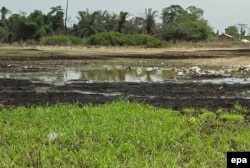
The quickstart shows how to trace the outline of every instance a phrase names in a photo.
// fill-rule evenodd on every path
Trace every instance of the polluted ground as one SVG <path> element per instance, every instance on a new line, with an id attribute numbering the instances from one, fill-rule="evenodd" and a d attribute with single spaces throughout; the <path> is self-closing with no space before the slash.
<path id="1" fill-rule="evenodd" d="M 187 107 L 215 109 L 222 108 L 230 109 L 237 103 L 245 107 L 250 108 L 250 50 L 244 49 L 213 49 L 191 50 L 145 49 L 141 48 L 137 50 L 114 48 L 116 49 L 104 48 L 81 48 L 77 49 L 61 48 L 57 49 L 35 48 L 2 48 L 0 67 L 0 99 L 2 107 L 49 105 L 57 103 L 74 103 L 85 104 L 89 103 L 100 104 L 123 98 L 153 105 L 159 107 L 165 107 L 179 109 Z M 71 52 L 75 54 L 68 54 Z"/>

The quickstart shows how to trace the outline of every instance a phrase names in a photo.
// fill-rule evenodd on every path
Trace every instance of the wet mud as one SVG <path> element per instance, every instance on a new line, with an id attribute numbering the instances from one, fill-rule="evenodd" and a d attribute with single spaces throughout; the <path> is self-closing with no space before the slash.
<path id="1" fill-rule="evenodd" d="M 32 79 L 18 79 L 6 76 L 6 74 L 26 73 L 39 72 L 47 73 L 55 71 L 62 72 L 66 67 L 83 66 L 98 61 L 104 63 L 108 61 L 113 61 L 134 62 L 134 60 L 159 60 L 160 62 L 168 60 L 182 60 L 191 59 L 195 62 L 197 59 L 205 65 L 207 60 L 207 66 L 209 66 L 209 60 L 219 60 L 226 58 L 224 61 L 216 61 L 220 64 L 226 61 L 230 61 L 225 63 L 235 65 L 235 60 L 230 58 L 240 58 L 237 64 L 241 63 L 250 64 L 249 60 L 250 54 L 250 50 L 220 50 L 208 51 L 207 50 L 194 52 L 174 52 L 146 55 L 141 54 L 115 55 L 105 55 L 73 56 L 58 55 L 50 56 L 29 56 L 1 57 L 0 60 L 0 85 L 0 107 L 34 106 L 41 105 L 51 105 L 57 103 L 101 104 L 123 98 L 133 101 L 141 102 L 153 105 L 159 107 L 164 107 L 176 109 L 181 109 L 186 107 L 215 109 L 222 108 L 231 109 L 236 102 L 250 109 L 250 90 L 249 71 L 244 71 L 243 78 L 238 83 L 222 82 L 193 82 L 205 79 L 214 80 L 221 76 L 215 75 L 201 75 L 191 77 L 192 82 L 186 82 L 175 80 L 159 82 L 100 82 L 75 79 L 61 82 L 57 82 Z M 235 68 L 238 74 L 243 72 L 238 72 L 238 66 Z M 187 70 L 179 72 L 181 74 Z"/>
<path id="2" fill-rule="evenodd" d="M 86 103 L 101 104 L 122 98 L 150 104 L 159 107 L 165 107 L 179 109 L 187 107 L 215 109 L 222 108 L 231 109 L 236 102 L 250 109 L 250 84 L 214 84 L 182 83 L 117 83 L 88 83 L 80 81 L 76 81 L 65 83 L 62 85 L 40 82 L 32 82 L 28 80 L 4 79 L 0 79 L 0 101 L 5 107 L 22 106 L 49 105 L 57 103 L 63 103 L 67 102 L 71 103 L 88 104 Z"/>

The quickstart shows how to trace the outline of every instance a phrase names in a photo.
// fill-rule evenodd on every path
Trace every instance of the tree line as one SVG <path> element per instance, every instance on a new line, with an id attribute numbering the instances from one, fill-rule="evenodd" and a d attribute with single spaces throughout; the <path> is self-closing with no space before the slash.
<path id="1" fill-rule="evenodd" d="M 150 8 L 145 10 L 143 13 L 138 16 L 133 15 L 128 12 L 122 11 L 119 13 L 111 13 L 105 10 L 91 11 L 87 9 L 82 11 L 79 11 L 76 17 L 78 21 L 68 28 L 66 23 L 67 17 L 61 6 L 51 7 L 51 11 L 46 14 L 39 10 L 35 10 L 27 16 L 25 13 L 11 14 L 10 10 L 5 7 L 1 7 L 0 34 L 0 41 L 9 43 L 19 41 L 33 40 L 38 41 L 45 37 L 61 34 L 65 34 L 82 38 L 89 38 L 90 36 L 105 32 L 117 32 L 125 35 L 134 34 L 146 34 L 157 38 L 161 40 L 177 42 L 178 41 L 207 41 L 213 34 L 213 30 L 209 25 L 207 20 L 203 18 L 203 10 L 194 6 L 191 6 L 185 9 L 178 5 L 172 5 L 162 9 L 161 13 Z"/>

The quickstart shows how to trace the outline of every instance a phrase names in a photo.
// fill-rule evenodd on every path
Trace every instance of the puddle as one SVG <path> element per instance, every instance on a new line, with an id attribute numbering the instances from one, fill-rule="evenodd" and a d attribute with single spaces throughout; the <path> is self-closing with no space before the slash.
<path id="1" fill-rule="evenodd" d="M 225 83 L 230 84 L 249 84 L 250 82 L 250 78 L 219 78 L 217 79 L 209 79 L 201 80 L 202 83 L 206 83 L 221 84 Z"/>
<path id="2" fill-rule="evenodd" d="M 176 73 L 170 69 L 164 68 L 150 68 L 136 67 L 136 68 L 117 66 L 119 67 L 102 66 L 104 67 L 96 68 L 66 68 L 62 71 L 41 72 L 11 73 L 4 73 L 0 74 L 0 77 L 3 78 L 26 79 L 43 81 L 48 82 L 64 82 L 77 80 L 89 82 L 161 82 L 165 80 L 172 79 L 176 78 Z"/>
<path id="3" fill-rule="evenodd" d="M 234 84 L 249 84 L 250 82 L 249 74 L 245 75 L 238 72 L 232 72 L 234 70 L 228 68 L 216 70 L 202 69 L 196 66 L 187 68 L 182 68 L 156 67 L 137 67 L 123 66 L 97 65 L 95 66 L 66 67 L 50 70 L 48 66 L 47 69 L 41 68 L 35 71 L 29 70 L 29 66 L 24 66 L 26 72 L 20 71 L 16 72 L 0 73 L 0 78 L 24 79 L 28 79 L 33 81 L 54 82 L 52 83 L 62 84 L 66 82 L 74 82 L 78 81 L 90 83 L 95 82 L 187 82 L 210 83 L 219 84 L 223 83 Z M 199 76 L 193 80 L 192 80 L 191 76 Z M 210 75 L 217 76 L 209 79 L 209 75 Z M 241 76 L 235 77 L 236 73 Z M 204 77 L 199 78 L 200 74 Z M 233 76 L 232 73 L 235 73 Z"/>

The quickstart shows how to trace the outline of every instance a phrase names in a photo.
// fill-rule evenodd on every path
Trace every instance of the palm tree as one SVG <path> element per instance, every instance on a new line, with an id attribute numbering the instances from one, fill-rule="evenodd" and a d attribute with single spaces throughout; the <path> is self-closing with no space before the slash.
<path id="1" fill-rule="evenodd" d="M 62 6 L 57 6 L 55 7 L 51 7 L 51 11 L 48 13 L 47 17 L 49 21 L 52 26 L 53 31 L 57 33 L 61 33 L 64 28 L 64 13 L 62 8 L 60 7 Z"/>
<path id="2" fill-rule="evenodd" d="M 47 14 L 52 15 L 55 13 L 61 12 L 64 10 L 60 7 L 62 6 L 57 6 L 55 7 L 51 7 L 51 11 Z"/>
<path id="3" fill-rule="evenodd" d="M 1 20 L 6 20 L 6 15 L 11 12 L 7 9 L 7 8 L 3 6 L 0 10 L 1 14 Z"/>
<path id="4" fill-rule="evenodd" d="M 157 11 L 152 11 L 152 10 L 150 7 L 149 9 L 145 9 L 144 25 L 144 27 L 146 31 L 146 33 L 152 35 L 153 33 L 153 31 L 155 27 L 155 19 L 157 15 Z"/>
<path id="5" fill-rule="evenodd" d="M 129 14 L 130 13 L 121 11 L 118 17 L 118 26 L 117 30 L 120 34 L 122 31 L 122 29 L 124 25 L 126 22 L 126 20 L 129 15 Z"/>
<path id="6" fill-rule="evenodd" d="M 107 13 L 104 17 L 105 17 L 105 23 L 104 27 L 105 31 L 116 31 L 117 29 L 117 16 L 118 18 L 117 14 L 111 14 Z"/>
<path id="7" fill-rule="evenodd" d="M 107 15 L 108 14 L 107 11 L 101 12 L 103 11 L 96 11 L 92 13 L 90 13 L 88 9 L 85 11 L 79 11 L 78 14 L 79 16 L 77 17 L 79 21 L 77 25 L 75 25 L 76 34 L 80 36 L 81 37 L 87 37 L 97 33 L 105 31 L 105 25 L 106 21 L 105 18 Z"/>

